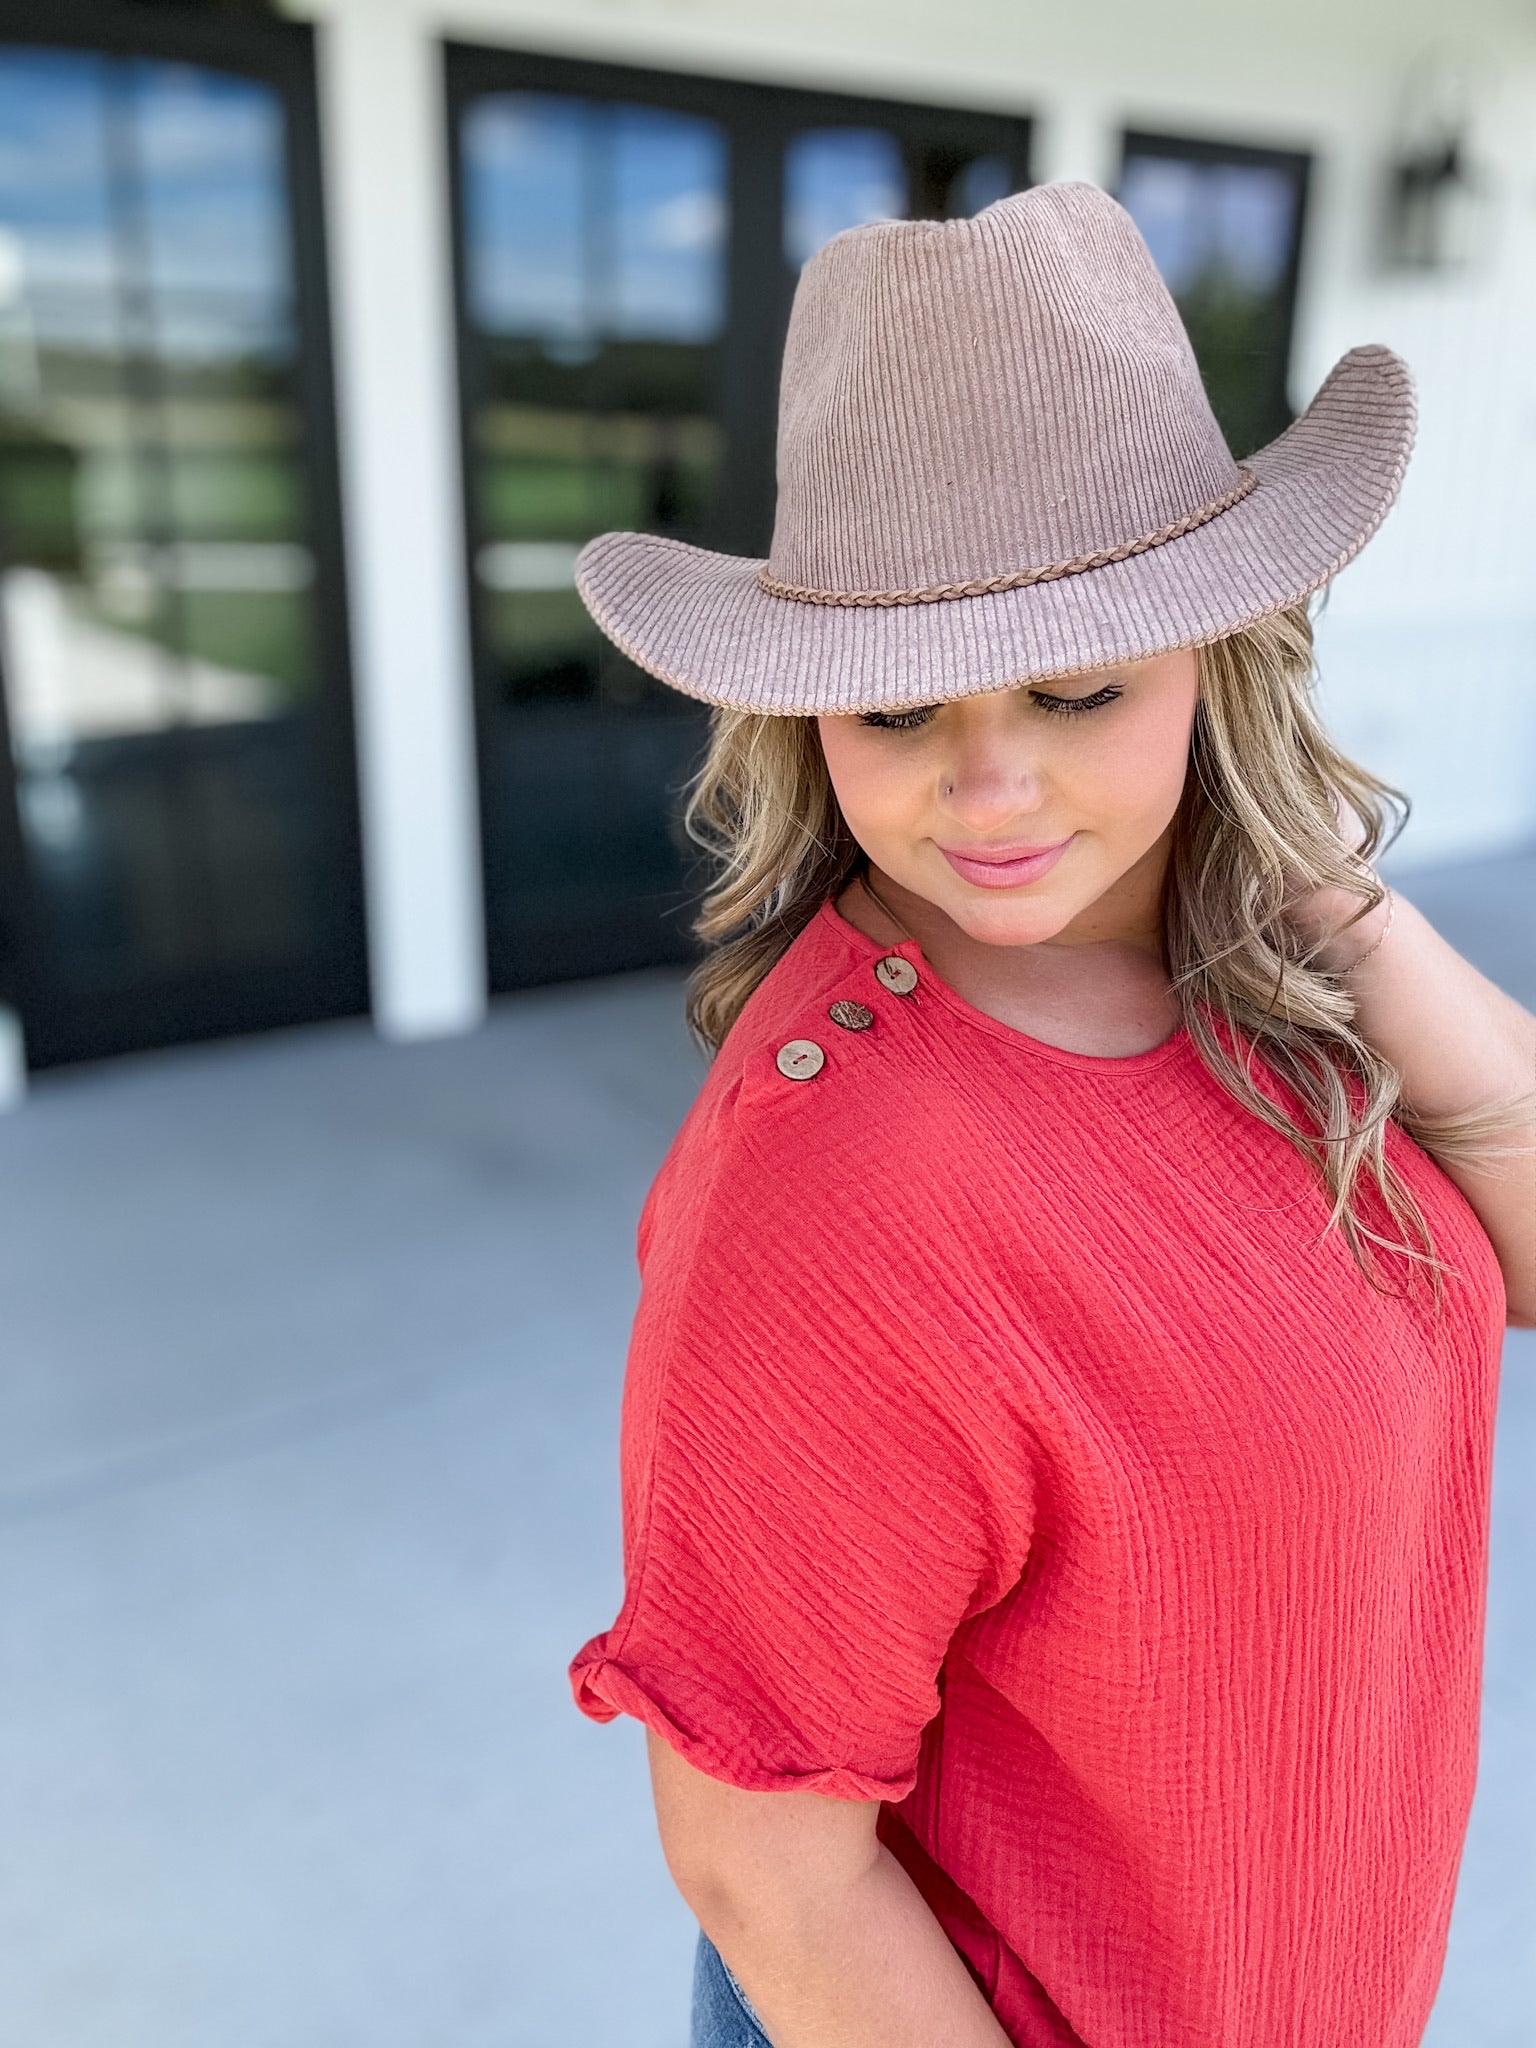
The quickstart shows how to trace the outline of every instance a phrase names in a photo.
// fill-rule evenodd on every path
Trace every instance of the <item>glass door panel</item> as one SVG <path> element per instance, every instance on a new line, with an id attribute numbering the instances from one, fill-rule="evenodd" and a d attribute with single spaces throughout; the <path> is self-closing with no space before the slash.
<path id="1" fill-rule="evenodd" d="M 1027 182 L 1023 169 L 1006 153 L 977 147 L 958 138 L 904 137 L 884 128 L 840 125 L 805 129 L 789 138 L 784 155 L 784 252 L 786 262 L 797 272 L 824 242 L 843 229 L 881 219 L 914 217 L 947 219 L 968 217 Z"/>
<path id="2" fill-rule="evenodd" d="M 881 219 L 905 217 L 908 209 L 908 176 L 898 140 L 887 131 L 875 128 L 833 127 L 806 130 L 792 138 L 785 151 L 784 194 L 784 243 L 786 260 L 797 272 L 824 243 L 841 230 Z"/>
<path id="3" fill-rule="evenodd" d="M 551 93 L 485 94 L 467 108 L 461 128 L 465 298 L 482 372 L 468 424 L 475 598 L 482 679 L 482 769 L 492 978 L 499 987 L 684 953 L 683 864 L 660 793 L 686 777 L 701 740 L 701 713 L 621 658 L 590 623 L 573 586 L 574 557 L 589 536 L 615 526 L 706 540 L 721 478 L 718 378 L 725 300 L 728 149 L 719 123 L 671 109 Z"/>
<path id="4" fill-rule="evenodd" d="M 1118 196 L 1136 221 L 1185 320 L 1214 410 L 1235 455 L 1242 457 L 1283 431 L 1293 418 L 1286 391 L 1295 293 L 1306 195 L 1308 159 L 1303 155 L 1133 134 L 1125 136 Z"/>
<path id="5" fill-rule="evenodd" d="M 288 106 L 275 83 L 154 57 L 93 50 L 0 46 L 0 544 L 0 647 L 31 938 L 28 1037 L 43 1060 L 359 1007 L 363 993 L 349 761 L 337 759 L 334 700 L 346 677 L 321 668 L 316 549 L 290 218 Z"/>

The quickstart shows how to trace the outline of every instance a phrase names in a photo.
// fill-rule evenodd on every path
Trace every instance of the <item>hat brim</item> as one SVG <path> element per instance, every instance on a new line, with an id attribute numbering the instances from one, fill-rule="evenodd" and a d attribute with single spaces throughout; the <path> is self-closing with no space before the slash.
<path id="1" fill-rule="evenodd" d="M 1389 349 L 1374 345 L 1352 349 L 1335 366 L 1306 410 L 1279 437 L 1245 460 L 1259 482 L 1239 503 L 1191 532 L 1125 560 L 1048 582 L 985 595 L 882 607 L 811 604 L 770 594 L 756 580 L 761 562 L 654 535 L 607 532 L 585 545 L 575 566 L 578 591 L 598 626 L 638 666 L 688 696 L 722 706 L 779 714 L 837 714 L 931 703 L 1142 659 L 1211 642 L 1308 597 L 1348 563 L 1382 523 L 1400 488 L 1417 427 L 1414 388 L 1407 365 Z"/>

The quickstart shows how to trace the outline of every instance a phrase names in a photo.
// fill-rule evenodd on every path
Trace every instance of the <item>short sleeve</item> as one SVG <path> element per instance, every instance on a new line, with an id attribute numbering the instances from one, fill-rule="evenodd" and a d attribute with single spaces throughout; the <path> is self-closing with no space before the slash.
<path id="1" fill-rule="evenodd" d="M 910 1285 L 903 1233 L 816 1155 L 815 1130 L 765 1146 L 744 1137 L 727 1116 L 670 1166 L 642 1225 L 642 1291 L 627 1362 L 621 1431 L 626 1595 L 614 1627 L 586 1644 L 569 1668 L 578 1706 L 598 1721 L 634 1714 L 704 1772 L 747 1789 L 809 1789 L 847 1798 L 900 1800 L 913 1786 L 922 1731 L 939 1708 L 938 1675 L 955 1629 L 999 1599 L 1023 1569 L 1032 1518 L 1032 1471 L 1015 1423 L 968 1361 L 952 1308 Z"/>

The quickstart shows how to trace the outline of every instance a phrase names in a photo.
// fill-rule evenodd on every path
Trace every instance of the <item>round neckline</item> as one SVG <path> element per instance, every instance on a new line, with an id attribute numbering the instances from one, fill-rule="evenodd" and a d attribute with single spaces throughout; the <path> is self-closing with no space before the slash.
<path id="1" fill-rule="evenodd" d="M 865 955 L 868 965 L 893 954 L 908 959 L 919 972 L 919 993 L 927 991 L 959 1018 L 1004 1043 L 1058 1065 L 1068 1066 L 1080 1071 L 1133 1073 L 1156 1069 L 1177 1055 L 1190 1038 L 1187 1024 L 1181 1022 L 1169 1037 L 1142 1052 L 1122 1055 L 1096 1055 L 1054 1045 L 1006 1023 L 970 1003 L 937 973 L 914 938 L 888 945 L 874 939 L 845 917 L 829 897 L 818 912 L 840 935 Z"/>

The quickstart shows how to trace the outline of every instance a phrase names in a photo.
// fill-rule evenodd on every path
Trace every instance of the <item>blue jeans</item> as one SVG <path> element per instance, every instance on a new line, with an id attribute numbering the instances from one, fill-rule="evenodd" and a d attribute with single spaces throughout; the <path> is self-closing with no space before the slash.
<path id="1" fill-rule="evenodd" d="M 689 2048 L 773 2048 L 755 2012 L 716 1948 L 701 1931 L 695 1958 Z"/>

